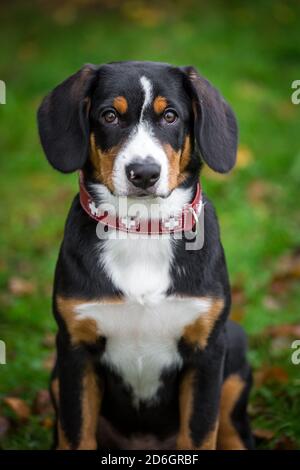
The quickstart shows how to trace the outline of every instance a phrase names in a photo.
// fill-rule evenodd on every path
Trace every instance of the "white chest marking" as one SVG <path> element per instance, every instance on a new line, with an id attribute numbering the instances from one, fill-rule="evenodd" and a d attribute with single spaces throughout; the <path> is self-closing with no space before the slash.
<path id="1" fill-rule="evenodd" d="M 140 239 L 136 240 L 128 238 L 123 240 L 116 240 L 112 239 L 104 241 L 104 248 L 101 257 L 101 261 L 107 274 L 110 278 L 115 286 L 121 290 L 125 296 L 131 299 L 142 303 L 146 300 L 152 301 L 157 301 L 164 296 L 171 284 L 170 273 L 170 267 L 173 255 L 172 250 L 172 243 L 170 239 Z"/>
<path id="2" fill-rule="evenodd" d="M 89 303 L 83 304 L 76 307 L 77 319 L 91 318 L 96 321 L 100 334 L 107 338 L 106 348 L 101 360 L 114 369 L 121 375 L 125 383 L 131 387 L 135 405 L 138 406 L 140 400 L 147 400 L 154 399 L 160 385 L 160 377 L 163 370 L 170 367 L 179 369 L 181 365 L 181 359 L 177 349 L 177 342 L 183 333 L 184 327 L 209 310 L 211 303 L 211 299 L 187 299 L 176 297 L 170 297 L 162 300 L 158 303 L 147 301 L 143 305 L 135 301 L 128 300 L 121 304 Z"/>

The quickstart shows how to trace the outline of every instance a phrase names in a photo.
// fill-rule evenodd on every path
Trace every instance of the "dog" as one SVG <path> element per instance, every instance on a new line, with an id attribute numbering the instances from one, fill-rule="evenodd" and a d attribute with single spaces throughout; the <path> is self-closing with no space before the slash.
<path id="1" fill-rule="evenodd" d="M 246 339 L 242 328 L 228 319 L 231 304 L 230 285 L 214 207 L 200 188 L 199 175 L 204 161 L 214 172 L 225 173 L 232 169 L 236 160 L 238 129 L 233 111 L 216 89 L 191 66 L 177 67 L 162 62 L 111 62 L 98 66 L 88 64 L 55 88 L 43 101 L 38 111 L 38 124 L 41 143 L 48 160 L 53 167 L 63 173 L 80 171 L 80 190 L 73 201 L 67 220 L 56 269 L 53 296 L 53 311 L 58 326 L 56 363 L 51 378 L 51 394 L 56 414 L 55 449 L 253 449 L 253 441 L 247 413 L 248 396 L 251 386 L 251 370 L 246 358 Z M 203 242 L 200 248 L 187 249 L 187 234 L 203 231 Z"/>

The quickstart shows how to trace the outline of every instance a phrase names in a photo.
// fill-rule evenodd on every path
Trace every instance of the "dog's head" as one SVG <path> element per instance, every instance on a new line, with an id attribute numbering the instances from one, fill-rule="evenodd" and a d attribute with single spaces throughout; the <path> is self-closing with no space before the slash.
<path id="1" fill-rule="evenodd" d="M 123 196 L 168 196 L 173 189 L 184 184 L 197 175 L 201 164 L 198 149 L 203 160 L 214 170 L 221 173 L 227 172 L 234 166 L 237 146 L 237 124 L 232 110 L 215 88 L 192 67 L 174 67 L 167 64 L 147 62 L 119 62 L 99 66 L 87 65 L 55 88 L 44 100 L 38 112 L 39 130 L 42 144 L 49 162 L 57 169 L 63 172 L 71 172 L 83 168 L 91 178 L 106 186 L 113 194 Z"/>

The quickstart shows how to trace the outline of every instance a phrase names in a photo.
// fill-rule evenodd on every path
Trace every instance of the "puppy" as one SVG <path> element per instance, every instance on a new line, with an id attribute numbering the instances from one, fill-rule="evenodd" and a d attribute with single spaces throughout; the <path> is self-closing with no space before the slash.
<path id="1" fill-rule="evenodd" d="M 245 357 L 246 343 L 244 334 L 240 327 L 228 320 L 230 309 L 230 285 L 216 217 L 212 204 L 201 191 L 199 176 L 203 161 L 218 173 L 228 172 L 235 164 L 238 134 L 236 120 L 232 110 L 215 88 L 192 67 L 175 67 L 168 64 L 149 62 L 116 62 L 99 66 L 87 65 L 59 85 L 43 100 L 38 113 L 39 134 L 47 159 L 54 168 L 65 173 L 80 171 L 80 191 L 75 197 L 68 216 L 55 274 L 53 309 L 58 328 L 57 341 L 57 361 L 52 375 L 51 392 L 57 419 L 54 448 L 63 449 L 250 449 L 253 445 L 246 409 L 252 374 Z"/>

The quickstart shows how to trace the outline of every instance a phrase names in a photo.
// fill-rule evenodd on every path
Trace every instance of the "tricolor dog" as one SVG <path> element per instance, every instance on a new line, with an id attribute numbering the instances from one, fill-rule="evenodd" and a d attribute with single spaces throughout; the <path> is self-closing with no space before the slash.
<path id="1" fill-rule="evenodd" d="M 240 327 L 228 320 L 230 309 L 230 288 L 217 220 L 212 204 L 201 191 L 199 176 L 203 161 L 216 172 L 228 172 L 235 164 L 238 135 L 236 120 L 232 110 L 215 88 L 192 67 L 179 67 L 153 62 L 117 62 L 99 66 L 87 65 L 55 88 L 43 101 L 37 114 L 41 142 L 48 160 L 55 169 L 65 173 L 80 171 L 80 191 L 75 197 L 68 216 L 55 274 L 53 309 L 58 326 L 57 345 L 57 361 L 52 375 L 51 391 L 57 419 L 54 447 L 60 449 L 248 449 L 253 447 L 246 409 L 251 382 L 251 372 L 245 357 L 246 343 L 244 334 Z M 203 243 L 194 247 L 189 234 L 203 234 Z"/>

